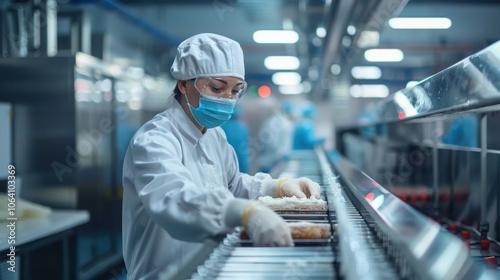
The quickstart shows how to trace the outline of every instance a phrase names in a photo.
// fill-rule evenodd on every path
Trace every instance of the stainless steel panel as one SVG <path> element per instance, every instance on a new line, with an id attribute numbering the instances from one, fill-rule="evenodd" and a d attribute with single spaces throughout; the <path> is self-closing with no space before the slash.
<path id="1" fill-rule="evenodd" d="M 124 103 L 115 99 L 115 88 L 116 80 L 134 84 L 134 80 L 103 64 L 98 60 L 82 53 L 74 56 L 7 58 L 0 59 L 0 82 L 2 86 L 0 101 L 10 103 L 13 109 L 13 158 L 20 184 L 19 189 L 20 197 L 55 208 L 74 208 L 90 210 L 91 222 L 81 228 L 78 238 L 78 262 L 79 275 L 82 279 L 91 278 L 103 272 L 93 268 L 107 269 L 121 258 L 121 201 L 120 196 L 121 178 L 121 162 L 124 152 L 123 143 L 128 143 L 132 133 L 141 121 L 141 110 L 132 111 L 123 107 Z M 103 86 L 105 79 L 108 84 Z"/>
<path id="2" fill-rule="evenodd" d="M 378 228 L 386 234 L 392 245 L 394 250 L 401 250 L 413 271 L 421 279 L 467 279 L 484 277 L 484 279 L 494 279 L 493 275 L 473 262 L 469 257 L 469 250 L 458 238 L 447 232 L 441 230 L 440 226 L 427 218 L 394 196 L 342 157 L 336 156 L 332 161 L 343 181 L 349 187 L 359 203 L 365 207 Z"/>
<path id="3" fill-rule="evenodd" d="M 428 116 L 434 114 L 439 114 L 462 111 L 471 110 L 480 108 L 484 109 L 490 106 L 500 104 L 500 41 L 483 50 L 428 78 L 423 80 L 413 87 L 397 92 L 383 107 L 381 111 L 385 113 L 380 116 L 380 121 L 386 122 Z"/>

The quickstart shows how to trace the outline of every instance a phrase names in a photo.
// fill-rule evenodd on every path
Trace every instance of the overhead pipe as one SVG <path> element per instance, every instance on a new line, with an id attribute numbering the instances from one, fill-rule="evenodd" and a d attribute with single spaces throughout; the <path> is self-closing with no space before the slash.
<path id="1" fill-rule="evenodd" d="M 347 27 L 350 16 L 357 5 L 364 4 L 355 0 L 337 0 L 336 6 L 331 11 L 333 16 L 331 21 L 328 26 L 329 32 L 321 54 L 322 60 L 322 67 L 320 73 L 320 79 L 316 86 L 315 90 L 319 94 L 325 96 L 327 88 L 330 84 L 329 75 L 330 66 L 340 58 L 341 46 L 341 41 Z M 380 31 L 384 26 L 388 19 L 398 14 L 404 7 L 409 0 L 379 0 L 374 3 L 371 2 L 363 8 L 363 13 L 361 21 L 356 23 L 358 31 L 352 40 L 351 47 L 343 54 L 342 61 L 349 61 L 353 57 L 359 56 L 363 49 L 357 47 L 357 43 L 360 33 L 365 30 L 376 31 Z M 349 65 L 344 65 L 343 68 L 350 69 Z M 339 75 L 345 75 L 344 72 Z"/>
<path id="2" fill-rule="evenodd" d="M 175 47 L 179 45 L 182 42 L 171 35 L 163 31 L 155 26 L 149 22 L 143 19 L 132 11 L 128 9 L 123 5 L 115 1 L 111 0 L 76 0 L 71 2 L 76 4 L 85 3 L 98 3 L 108 11 L 115 12 L 124 19 L 133 24 L 141 28 L 150 34 L 158 38 L 169 45 Z"/>
<path id="3" fill-rule="evenodd" d="M 311 65 L 313 66 L 317 66 L 319 70 L 318 73 L 318 80 L 321 81 L 323 76 L 322 69 L 324 61 L 322 60 L 324 53 L 325 45 L 328 39 L 331 35 L 329 28 L 332 16 L 334 12 L 335 5 L 331 5 L 333 0 L 326 0 L 323 7 L 322 26 L 327 32 L 326 36 L 323 39 L 320 46 L 316 50 L 315 58 L 317 58 L 318 65 Z M 312 88 L 311 92 L 316 92 L 319 84 L 314 82 L 316 81 L 312 81 L 313 88 Z M 336 3 L 337 5 L 340 0 L 337 0 Z M 313 64 L 315 59 L 313 59 L 312 62 Z"/>
<path id="4" fill-rule="evenodd" d="M 331 65 L 338 57 L 340 52 L 340 48 L 342 37 L 345 32 L 346 28 L 348 24 L 349 18 L 355 6 L 357 1 L 347 0 L 340 0 L 335 10 L 335 15 L 329 25 L 327 29 L 332 31 L 327 38 L 328 38 L 325 43 L 323 62 L 321 73 L 320 77 L 328 77 L 328 73 Z"/>
<path id="5" fill-rule="evenodd" d="M 354 61 L 365 51 L 365 48 L 359 47 L 357 46 L 363 31 L 370 31 L 381 32 L 384 28 L 388 20 L 393 17 L 398 15 L 403 9 L 405 7 L 409 0 L 380 0 L 375 2 L 370 3 L 366 6 L 358 24 L 356 35 L 353 37 L 351 47 L 347 51 L 344 59 L 347 64 L 345 68 L 349 69 Z"/>
<path id="6" fill-rule="evenodd" d="M 312 84 L 314 85 L 312 92 L 317 95 L 322 96 L 326 90 L 323 81 L 325 78 L 329 76 L 329 70 L 331 65 L 339 55 L 340 49 L 340 43 L 350 16 L 355 6 L 357 1 L 353 0 L 337 0 L 334 5 L 331 1 L 325 1 L 325 12 L 324 17 L 325 27 L 327 30 L 327 34 L 319 51 L 320 63 L 319 67 L 320 67 L 318 82 Z"/>
<path id="7" fill-rule="evenodd" d="M 450 44 L 428 45 L 396 45 L 391 45 L 385 45 L 387 46 L 381 45 L 376 48 L 396 48 L 401 50 L 405 52 L 437 52 L 441 53 L 446 52 L 466 52 L 468 56 L 479 50 L 478 49 L 477 46 L 470 44 Z"/>

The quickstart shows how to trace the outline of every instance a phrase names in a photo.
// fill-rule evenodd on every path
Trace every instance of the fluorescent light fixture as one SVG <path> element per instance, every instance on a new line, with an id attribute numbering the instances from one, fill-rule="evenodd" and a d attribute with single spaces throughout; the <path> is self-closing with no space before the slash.
<path id="1" fill-rule="evenodd" d="M 323 27 L 318 27 L 316 30 L 316 35 L 321 38 L 324 38 L 326 35 L 326 29 Z"/>
<path id="2" fill-rule="evenodd" d="M 341 69 L 340 65 L 336 64 L 332 64 L 330 68 L 330 72 L 334 75 L 336 75 L 340 74 L 341 70 Z"/>
<path id="3" fill-rule="evenodd" d="M 272 75 L 272 80 L 274 84 L 279 85 L 298 85 L 300 84 L 302 79 L 300 74 L 296 72 L 277 72 Z"/>
<path id="4" fill-rule="evenodd" d="M 387 86 L 374 84 L 375 85 L 352 85 L 350 88 L 350 95 L 355 98 L 383 98 L 388 96 L 389 94 L 389 90 Z"/>
<path id="5" fill-rule="evenodd" d="M 354 78 L 359 79 L 377 79 L 381 78 L 382 74 L 380 68 L 375 66 L 356 66 L 351 69 L 351 73 Z"/>
<path id="6" fill-rule="evenodd" d="M 404 56 L 403 52 L 401 50 L 397 49 L 371 49 L 365 51 L 364 56 L 367 61 L 374 62 L 398 62 L 403 60 Z"/>
<path id="7" fill-rule="evenodd" d="M 362 48 L 375 47 L 379 45 L 380 37 L 380 36 L 379 32 L 373 31 L 362 31 L 357 42 L 357 47 Z"/>
<path id="8" fill-rule="evenodd" d="M 349 47 L 351 45 L 351 41 L 352 41 L 350 37 L 349 36 L 345 36 L 343 37 L 341 42 L 342 46 L 347 47 Z"/>
<path id="9" fill-rule="evenodd" d="M 451 27 L 452 23 L 450 19 L 445 17 L 432 17 L 428 18 L 422 17 L 416 18 L 410 17 L 405 18 L 393 18 L 389 20 L 389 26 L 394 29 L 447 29 Z"/>
<path id="10" fill-rule="evenodd" d="M 356 31 L 356 27 L 352 25 L 349 25 L 347 29 L 347 33 L 352 36 L 355 35 Z"/>
<path id="11" fill-rule="evenodd" d="M 319 76 L 319 70 L 315 67 L 311 67 L 308 71 L 308 78 L 313 81 L 314 81 L 318 80 Z"/>
<path id="12" fill-rule="evenodd" d="M 310 92 L 311 88 L 312 87 L 310 82 L 306 81 L 305 81 L 298 85 L 285 85 L 279 86 L 279 90 L 282 94 L 287 95 L 296 95 Z"/>
<path id="13" fill-rule="evenodd" d="M 264 63 L 265 67 L 270 70 L 295 70 L 299 68 L 300 66 L 300 61 L 297 57 L 293 56 L 270 56 L 265 58 Z"/>
<path id="14" fill-rule="evenodd" d="M 282 94 L 287 95 L 296 95 L 300 94 L 304 92 L 304 89 L 302 84 L 298 84 L 300 85 L 285 85 L 279 86 L 279 90 Z"/>
<path id="15" fill-rule="evenodd" d="M 418 84 L 420 82 L 416 81 L 410 81 L 406 84 L 406 88 L 410 88 Z"/>
<path id="16" fill-rule="evenodd" d="M 254 32 L 253 37 L 254 41 L 258 43 L 275 43 L 292 44 L 298 42 L 299 36 L 297 32 L 290 30 L 261 30 Z"/>

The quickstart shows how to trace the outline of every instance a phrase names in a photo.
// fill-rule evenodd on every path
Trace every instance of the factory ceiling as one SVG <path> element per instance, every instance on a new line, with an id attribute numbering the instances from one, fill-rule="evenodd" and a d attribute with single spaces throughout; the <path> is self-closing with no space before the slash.
<path id="1" fill-rule="evenodd" d="M 269 56 L 293 56 L 299 58 L 300 66 L 296 71 L 301 75 L 303 81 L 312 83 L 314 95 L 324 95 L 326 87 L 313 86 L 340 80 L 353 81 L 350 70 L 353 66 L 368 65 L 378 66 L 388 74 L 383 77 L 381 82 L 397 87 L 403 87 L 409 79 L 422 79 L 445 68 L 484 47 L 500 39 L 499 19 L 500 9 L 500 2 L 493 0 L 439 0 L 303 0 L 295 1 L 275 0 L 271 1 L 259 0 L 196 0 L 192 1 L 160 0 L 123 0 L 118 3 L 148 23 L 168 39 L 161 42 L 155 41 L 149 47 L 144 40 L 139 43 L 162 54 L 162 61 L 166 66 L 173 59 L 176 45 L 191 35 L 203 32 L 219 33 L 240 42 L 245 53 L 245 59 L 248 82 L 258 84 L 271 83 L 271 75 L 277 71 L 267 69 L 264 64 L 264 59 Z M 394 16 L 409 17 L 448 17 L 453 25 L 448 29 L 426 30 L 401 30 L 393 29 L 387 25 L 387 21 Z M 294 30 L 300 38 L 293 44 L 259 44 L 254 41 L 253 34 L 259 30 Z M 366 48 L 398 48 L 404 52 L 404 59 L 397 63 L 379 63 L 367 62 L 363 56 Z M 363 31 L 376 31 L 378 35 L 376 42 L 369 47 L 363 47 Z M 340 66 L 332 74 L 332 65 Z M 318 33 L 318 29 L 324 28 L 324 34 Z M 115 3 L 114 1 L 106 0 L 101 3 Z"/>

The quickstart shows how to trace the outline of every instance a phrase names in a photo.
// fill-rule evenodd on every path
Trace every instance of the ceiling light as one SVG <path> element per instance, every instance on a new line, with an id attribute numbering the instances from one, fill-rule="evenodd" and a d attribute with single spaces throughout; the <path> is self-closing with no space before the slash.
<path id="1" fill-rule="evenodd" d="M 389 26 L 394 29 L 447 29 L 451 27 L 452 23 L 450 19 L 445 17 L 423 18 L 425 17 L 417 18 L 413 18 L 410 17 L 406 18 L 393 18 L 389 20 Z"/>
<path id="2" fill-rule="evenodd" d="M 374 47 L 379 45 L 380 35 L 378 32 L 374 31 L 362 31 L 357 42 L 357 47 L 362 48 Z"/>
<path id="3" fill-rule="evenodd" d="M 264 63 L 265 67 L 270 70 L 295 70 L 299 68 L 300 66 L 300 62 L 298 58 L 293 56 L 270 56 L 265 58 Z"/>
<path id="4" fill-rule="evenodd" d="M 381 70 L 379 67 L 373 66 L 356 66 L 351 69 L 351 73 L 354 78 L 359 79 L 379 79 L 382 75 Z"/>
<path id="5" fill-rule="evenodd" d="M 346 48 L 350 46 L 351 44 L 351 38 L 348 36 L 344 36 L 342 39 L 342 43 L 341 41 L 342 46 L 346 47 Z"/>
<path id="6" fill-rule="evenodd" d="M 371 49 L 365 51 L 364 56 L 367 61 L 374 62 L 398 62 L 403 60 L 404 56 L 403 52 L 401 50 L 397 49 Z"/>
<path id="7" fill-rule="evenodd" d="M 295 72 L 277 72 L 272 75 L 272 80 L 274 84 L 279 85 L 298 85 L 300 84 L 302 79 L 300 74 Z"/>
<path id="8" fill-rule="evenodd" d="M 318 80 L 319 76 L 319 69 L 318 71 L 317 67 L 310 67 L 308 71 L 308 78 L 313 81 L 314 81 Z"/>
<path id="9" fill-rule="evenodd" d="M 352 85 L 350 88 L 350 94 L 352 97 L 359 98 L 383 98 L 388 96 L 389 94 L 389 90 L 387 86 L 383 85 Z"/>
<path id="10" fill-rule="evenodd" d="M 352 36 L 355 35 L 356 31 L 356 30 L 355 26 L 351 25 L 349 25 L 347 29 L 347 33 Z"/>
<path id="11" fill-rule="evenodd" d="M 337 75 L 340 74 L 341 70 L 341 69 L 340 65 L 336 64 L 332 64 L 334 65 L 331 65 L 330 70 L 333 75 Z"/>
<path id="12" fill-rule="evenodd" d="M 297 32 L 290 30 L 261 30 L 254 32 L 253 37 L 254 41 L 258 43 L 275 43 L 292 44 L 298 42 L 299 36 Z"/>
<path id="13" fill-rule="evenodd" d="M 302 84 L 298 84 L 300 85 L 285 85 L 279 86 L 279 90 L 282 94 L 287 95 L 297 95 L 303 93 L 304 89 Z"/>
<path id="14" fill-rule="evenodd" d="M 316 30 L 316 35 L 321 38 L 324 38 L 326 35 L 326 29 L 323 27 L 318 27 Z"/>

